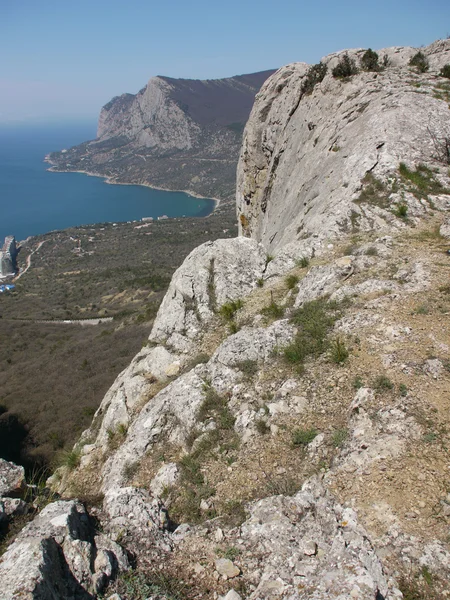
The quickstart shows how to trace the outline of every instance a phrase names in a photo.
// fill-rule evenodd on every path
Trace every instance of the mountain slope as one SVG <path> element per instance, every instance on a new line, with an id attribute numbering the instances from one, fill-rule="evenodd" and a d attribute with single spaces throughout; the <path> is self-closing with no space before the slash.
<path id="1" fill-rule="evenodd" d="M 55 170 L 81 170 L 107 176 L 113 181 L 147 184 L 162 188 L 189 190 L 204 196 L 226 199 L 233 195 L 235 172 L 240 146 L 242 132 L 249 115 L 255 96 L 262 84 L 273 71 L 265 71 L 259 73 L 244 75 L 223 79 L 206 81 L 168 78 L 160 76 L 151 78 L 146 86 L 137 95 L 125 94 L 113 99 L 101 109 L 96 141 L 87 142 L 63 152 L 54 152 L 47 158 Z"/>
<path id="2" fill-rule="evenodd" d="M 430 65 L 422 74 L 409 64 L 418 49 L 389 48 L 383 70 L 356 72 L 341 80 L 316 68 L 324 77 L 312 87 L 307 65 L 288 65 L 272 76 L 259 94 L 246 129 L 238 174 L 237 200 L 241 237 L 202 244 L 178 268 L 160 307 L 149 340 L 107 393 L 89 428 L 74 448 L 72 460 L 52 477 L 52 485 L 67 497 L 86 493 L 103 495 L 98 514 L 105 535 L 121 542 L 137 559 L 137 569 L 114 584 L 119 594 L 130 600 L 129 577 L 141 577 L 153 584 L 163 572 L 166 581 L 183 583 L 183 597 L 264 600 L 385 600 L 390 599 L 444 600 L 450 579 L 450 498 L 449 449 L 450 331 L 446 317 L 449 313 L 450 172 L 446 156 L 437 152 L 449 124 L 448 97 L 450 85 L 440 73 L 450 56 L 450 39 L 421 50 Z M 360 68 L 364 51 L 348 51 L 322 59 L 332 69 L 352 57 Z M 340 111 L 368 90 L 363 110 Z M 420 122 L 424 113 L 431 116 L 433 136 Z M 173 597 L 173 587 L 158 588 L 162 597 Z M 374 122 L 383 146 L 374 145 Z M 318 129 L 318 142 L 307 143 L 313 130 Z M 317 187 L 311 195 L 311 172 Z"/>

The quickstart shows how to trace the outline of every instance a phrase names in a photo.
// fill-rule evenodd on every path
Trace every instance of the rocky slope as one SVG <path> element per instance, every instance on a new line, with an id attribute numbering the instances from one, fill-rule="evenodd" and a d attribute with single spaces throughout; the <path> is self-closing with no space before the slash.
<path id="1" fill-rule="evenodd" d="M 190 598 L 339 600 L 446 599 L 450 577 L 449 365 L 450 361 L 449 297 L 450 173 L 446 155 L 439 152 L 450 128 L 448 80 L 438 74 L 450 60 L 450 40 L 422 49 L 430 68 L 422 73 L 408 63 L 418 50 L 407 48 L 387 49 L 383 70 L 358 72 L 342 80 L 321 68 L 322 80 L 313 85 L 307 65 L 291 65 L 276 72 L 259 93 L 246 129 L 238 174 L 237 205 L 242 236 L 204 244 L 193 251 L 175 274 L 157 316 L 149 341 L 115 382 L 65 465 L 50 482 L 63 496 L 96 499 L 94 513 L 108 539 L 127 548 L 136 566 L 107 589 L 125 599 L 141 597 Z M 0 561 L 0 577 L 17 549 L 20 537 Z M 342 63 L 345 52 L 323 59 L 329 70 Z M 95 597 L 93 570 L 82 588 Z M 360 67 L 364 51 L 347 51 Z M 18 579 L 7 588 L 10 597 L 18 597 Z"/>
<path id="2" fill-rule="evenodd" d="M 112 181 L 145 184 L 175 190 L 188 190 L 204 196 L 228 199 L 233 196 L 235 187 L 235 174 L 243 130 L 253 104 L 255 94 L 273 70 L 215 80 L 198 80 L 176 79 L 160 76 L 151 78 L 146 86 L 137 95 L 125 94 L 114 98 L 101 109 L 98 125 L 97 139 L 64 151 L 52 153 L 48 158 L 54 170 L 85 171 L 106 176 Z"/>

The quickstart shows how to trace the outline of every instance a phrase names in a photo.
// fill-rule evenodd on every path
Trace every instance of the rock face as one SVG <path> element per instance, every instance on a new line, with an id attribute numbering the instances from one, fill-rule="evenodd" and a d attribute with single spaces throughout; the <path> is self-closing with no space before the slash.
<path id="1" fill-rule="evenodd" d="M 0 560 L 0 569 L 1 597 L 10 600 L 17 598 L 51 600 L 58 598 L 72 598 L 82 600 L 94 598 L 119 571 L 129 567 L 127 557 L 119 546 L 101 534 L 96 535 L 85 510 L 81 503 L 60 501 L 48 505 L 30 524 L 26 526 Z"/>
<path id="2" fill-rule="evenodd" d="M 417 50 L 410 48 L 391 48 L 379 51 L 380 59 L 386 55 L 387 68 L 379 72 L 362 71 L 344 80 L 332 77 L 332 70 L 346 53 L 359 66 L 365 50 L 353 50 L 329 55 L 321 60 L 328 69 L 323 80 L 315 85 L 312 93 L 304 92 L 309 66 L 303 63 L 294 63 L 281 68 L 265 83 L 258 95 L 245 131 L 237 178 L 237 210 L 241 234 L 261 241 L 270 251 L 280 249 L 290 242 L 297 242 L 314 236 L 325 239 L 359 228 L 367 230 L 393 224 L 393 212 L 400 203 L 407 203 L 409 214 L 425 210 L 412 195 L 398 196 L 393 181 L 400 179 L 398 171 L 400 162 L 416 165 L 433 159 L 436 155 L 436 139 L 443 140 L 448 134 L 448 99 L 437 92 L 441 83 L 436 75 L 445 64 L 450 62 L 450 40 L 436 42 L 423 50 L 429 61 L 429 71 L 419 75 L 407 64 Z M 374 177 L 385 184 L 378 197 L 361 199 L 364 177 L 367 183 Z"/>
<path id="3" fill-rule="evenodd" d="M 273 70 L 224 79 L 200 81 L 196 80 L 174 79 L 160 76 L 151 78 L 146 86 L 137 95 L 125 94 L 114 98 L 101 109 L 98 125 L 97 139 L 63 152 L 52 153 L 48 158 L 55 170 L 86 171 L 106 176 L 113 181 L 148 184 L 174 190 L 190 190 L 207 197 L 229 198 L 234 194 L 235 172 L 241 141 L 242 132 L 249 115 L 256 93 Z"/>

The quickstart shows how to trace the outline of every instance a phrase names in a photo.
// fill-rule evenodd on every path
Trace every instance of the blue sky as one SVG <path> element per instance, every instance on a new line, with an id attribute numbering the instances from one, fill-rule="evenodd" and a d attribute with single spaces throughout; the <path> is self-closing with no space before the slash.
<path id="1" fill-rule="evenodd" d="M 349 47 L 371 47 L 375 49 L 395 45 L 421 46 L 450 35 L 450 0 L 379 0 L 375 1 L 333 0 L 298 1 L 278 0 L 228 0 L 224 2 L 209 0 L 172 1 L 134 0 L 0 0 L 0 121 L 96 118 L 101 106 L 114 96 L 126 92 L 136 93 L 151 76 L 161 74 L 173 77 L 216 78 L 274 68 L 293 61 L 315 62 L 328 53 Z"/>

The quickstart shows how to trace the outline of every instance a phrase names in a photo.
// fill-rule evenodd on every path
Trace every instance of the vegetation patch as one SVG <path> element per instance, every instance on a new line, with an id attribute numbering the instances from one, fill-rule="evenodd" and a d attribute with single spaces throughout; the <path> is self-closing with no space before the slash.
<path id="1" fill-rule="evenodd" d="M 420 51 L 419 51 L 410 59 L 409 64 L 411 66 L 416 68 L 419 72 L 424 73 L 428 71 L 429 69 L 429 62 L 426 56 Z"/>
<path id="2" fill-rule="evenodd" d="M 331 346 L 327 338 L 328 334 L 340 316 L 340 312 L 337 303 L 332 302 L 328 302 L 326 298 L 322 298 L 306 303 L 294 312 L 290 321 L 298 327 L 298 331 L 292 343 L 284 348 L 283 353 L 286 360 L 292 364 L 302 365 L 308 357 L 316 357 L 324 353 Z"/>
<path id="3" fill-rule="evenodd" d="M 382 70 L 382 67 L 379 62 L 379 56 L 376 52 L 369 48 L 363 55 L 361 59 L 361 66 L 365 71 L 369 71 L 378 72 Z"/>
<path id="4" fill-rule="evenodd" d="M 440 71 L 439 75 L 442 77 L 444 77 L 450 79 L 450 63 L 444 65 Z"/>
<path id="5" fill-rule="evenodd" d="M 269 318 L 277 319 L 281 318 L 284 314 L 284 308 L 275 302 L 272 296 L 270 304 L 265 307 L 261 308 L 261 314 Z"/>
<path id="6" fill-rule="evenodd" d="M 222 305 L 219 310 L 219 314 L 221 315 L 224 320 L 229 322 L 234 320 L 237 311 L 243 307 L 243 302 L 240 298 L 236 300 L 231 300 Z"/>
<path id="7" fill-rule="evenodd" d="M 354 75 L 358 73 L 358 70 L 354 59 L 349 57 L 346 52 L 340 59 L 336 67 L 332 68 L 332 74 L 334 78 L 343 79 L 347 79 Z"/>
<path id="8" fill-rule="evenodd" d="M 337 339 L 332 340 L 330 344 L 330 356 L 332 361 L 336 364 L 342 364 L 348 359 L 349 355 L 349 351 L 344 341 L 340 338 L 335 338 Z"/>
<path id="9" fill-rule="evenodd" d="M 435 179 L 435 174 L 426 166 L 420 163 L 415 170 L 410 170 L 405 163 L 400 163 L 399 168 L 399 172 L 403 182 L 411 193 L 418 199 L 427 199 L 429 194 L 433 195 L 450 193 L 450 191 L 443 187 L 441 183 Z"/>
<path id="10" fill-rule="evenodd" d="M 391 192 L 385 183 L 378 179 L 369 171 L 361 181 L 363 187 L 359 197 L 354 201 L 358 204 L 365 203 L 375 205 L 386 210 L 390 206 L 389 197 Z"/>
<path id="11" fill-rule="evenodd" d="M 292 433 L 292 443 L 294 447 L 305 447 L 315 439 L 318 435 L 318 431 L 314 428 L 309 429 L 305 429 L 297 428 Z"/>
<path id="12" fill-rule="evenodd" d="M 327 72 L 327 66 L 322 63 L 317 63 L 309 68 L 305 76 L 302 81 L 301 88 L 301 93 L 307 95 L 311 94 L 317 84 L 321 82 L 324 78 Z"/>
<path id="13" fill-rule="evenodd" d="M 297 275 L 291 274 L 287 276 L 286 275 L 285 281 L 287 288 L 291 290 L 295 288 L 297 285 L 299 281 L 299 277 Z"/>

